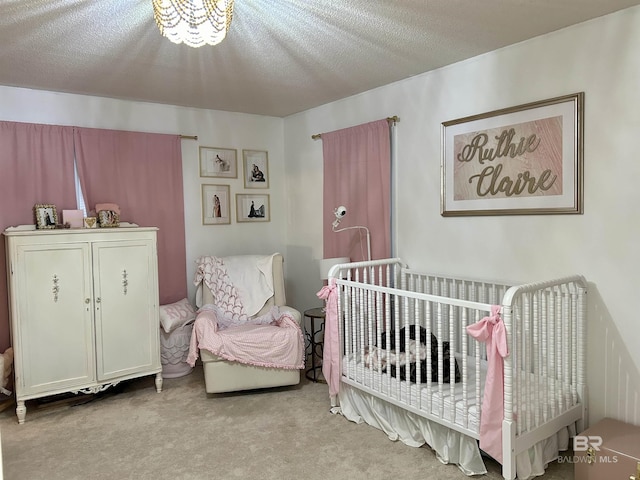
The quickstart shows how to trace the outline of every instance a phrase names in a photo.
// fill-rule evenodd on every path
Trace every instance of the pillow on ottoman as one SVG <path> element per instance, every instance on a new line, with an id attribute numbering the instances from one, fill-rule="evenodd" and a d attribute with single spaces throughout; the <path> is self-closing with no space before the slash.
<path id="1" fill-rule="evenodd" d="M 186 297 L 183 299 L 174 303 L 160 306 L 160 322 L 163 329 L 167 334 L 178 328 L 183 326 L 196 318 L 196 312 Z"/>

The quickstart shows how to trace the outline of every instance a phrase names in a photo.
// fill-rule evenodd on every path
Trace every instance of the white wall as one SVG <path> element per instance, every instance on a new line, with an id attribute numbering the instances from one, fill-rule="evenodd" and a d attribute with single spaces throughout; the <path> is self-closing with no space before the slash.
<path id="1" fill-rule="evenodd" d="M 283 139 L 283 120 L 278 118 L 145 103 L 0 86 L 0 120 L 174 134 L 197 135 L 199 140 L 182 140 L 186 241 L 187 273 L 190 299 L 195 289 L 191 284 L 194 272 L 194 260 L 201 255 L 225 255 L 245 253 L 271 253 L 285 249 L 286 208 Z M 231 186 L 232 220 L 230 225 L 202 226 L 201 201 L 201 184 L 222 184 Z M 199 145 L 238 149 L 238 179 L 199 178 Z M 268 150 L 270 183 L 268 190 L 245 190 L 242 173 L 242 149 Z M 235 223 L 235 193 L 269 193 L 271 203 L 271 221 L 267 223 Z"/>
<path id="2" fill-rule="evenodd" d="M 396 253 L 413 267 L 451 274 L 520 281 L 533 281 L 578 272 L 590 281 L 588 366 L 592 422 L 607 415 L 640 424 L 640 351 L 636 326 L 638 318 L 633 301 L 640 282 L 640 251 L 634 247 L 640 228 L 634 206 L 640 203 L 635 137 L 640 129 L 640 56 L 640 6 L 602 18 L 283 119 L 47 92 L 0 86 L 0 120 L 68 125 L 200 136 L 198 141 L 183 140 L 183 161 L 188 279 L 193 278 L 193 259 L 202 254 L 266 253 L 280 250 L 285 256 L 288 302 L 300 310 L 321 304 L 315 294 L 321 286 L 317 263 L 322 254 L 322 144 L 310 136 L 398 114 L 395 216 Z M 585 215 L 442 218 L 439 213 L 440 124 L 444 121 L 584 90 L 585 94 Z M 268 150 L 272 222 L 265 224 L 236 224 L 221 226 L 201 226 L 200 185 L 204 183 L 230 183 L 232 195 L 244 191 L 242 180 L 203 179 L 198 176 L 198 145 L 237 148 L 240 161 L 242 148 Z"/>
<path id="3" fill-rule="evenodd" d="M 640 203 L 640 162 L 637 157 L 637 139 L 640 128 L 640 6 L 620 12 L 361 94 L 285 118 L 285 154 L 287 171 L 295 201 L 290 203 L 289 258 L 296 258 L 296 301 L 307 306 L 313 303 L 320 283 L 315 272 L 322 253 L 321 207 L 322 185 L 322 144 L 309 136 L 398 114 L 395 209 L 397 254 L 414 268 L 464 276 L 516 281 L 535 281 L 576 273 L 583 274 L 590 283 L 589 304 L 588 370 L 592 421 L 608 415 L 640 424 L 640 356 L 637 309 L 634 302 L 640 287 L 640 249 L 635 245 L 640 234 L 640 222 L 634 208 Z M 445 218 L 440 215 L 440 126 L 444 121 L 581 91 L 585 91 L 584 180 L 584 215 L 501 216 Z"/>

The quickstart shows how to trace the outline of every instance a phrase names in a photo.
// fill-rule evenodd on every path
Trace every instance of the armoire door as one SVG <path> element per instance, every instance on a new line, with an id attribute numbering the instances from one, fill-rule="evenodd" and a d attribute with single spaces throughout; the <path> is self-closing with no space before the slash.
<path id="1" fill-rule="evenodd" d="M 41 392 L 51 392 L 85 386 L 95 381 L 95 365 L 94 361 L 91 263 L 89 243 L 70 243 L 50 245 L 18 244 L 12 275 L 16 286 L 13 304 L 17 311 L 12 324 L 12 333 L 15 355 L 16 388 L 21 395 L 29 395 Z"/>
<path id="2" fill-rule="evenodd" d="M 97 371 L 99 381 L 131 375 L 160 366 L 157 270 L 155 244 L 150 238 L 120 241 L 102 241 L 93 243 L 94 295 Z"/>

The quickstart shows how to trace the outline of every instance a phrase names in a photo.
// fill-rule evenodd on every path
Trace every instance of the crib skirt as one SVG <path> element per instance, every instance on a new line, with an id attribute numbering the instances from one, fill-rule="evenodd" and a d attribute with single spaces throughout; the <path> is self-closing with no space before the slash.
<path id="1" fill-rule="evenodd" d="M 417 447 L 427 444 L 434 450 L 438 459 L 444 464 L 455 463 L 466 475 L 479 475 L 487 472 L 475 439 L 467 436 L 375 397 L 343 383 L 340 388 L 339 397 L 341 414 L 351 421 L 358 423 L 364 422 L 381 430 L 393 441 L 401 441 L 408 446 Z"/>
<path id="2" fill-rule="evenodd" d="M 445 464 L 454 463 L 465 475 L 480 475 L 488 473 L 476 439 L 429 420 L 353 387 L 345 383 L 341 383 L 339 395 L 340 413 L 349 420 L 356 423 L 365 423 L 383 431 L 391 441 L 400 441 L 409 446 L 420 447 L 426 444 L 433 449 L 439 461 Z M 516 470 L 518 480 L 526 480 L 543 475 L 548 464 L 557 460 L 560 451 L 567 450 L 570 438 L 576 434 L 575 426 L 564 429 L 543 441 L 539 442 L 527 451 L 520 453 L 516 458 Z"/>

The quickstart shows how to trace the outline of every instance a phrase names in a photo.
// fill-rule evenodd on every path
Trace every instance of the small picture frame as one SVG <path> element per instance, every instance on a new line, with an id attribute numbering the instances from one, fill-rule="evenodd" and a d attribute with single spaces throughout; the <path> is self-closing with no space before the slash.
<path id="1" fill-rule="evenodd" d="M 202 184 L 202 225 L 219 225 L 231 223 L 230 204 L 230 185 L 224 185 Z"/>
<path id="2" fill-rule="evenodd" d="M 83 228 L 84 212 L 81 210 L 66 210 L 62 209 L 62 220 L 65 226 L 67 225 L 71 228 Z"/>
<path id="3" fill-rule="evenodd" d="M 34 204 L 34 211 L 36 227 L 38 229 L 55 229 L 58 222 L 58 218 L 56 209 L 55 205 L 49 204 Z"/>
<path id="4" fill-rule="evenodd" d="M 106 228 L 119 227 L 120 223 L 119 218 L 119 214 L 112 210 L 102 210 L 98 212 L 98 220 L 100 228 Z"/>
<path id="5" fill-rule="evenodd" d="M 199 146 L 200 168 L 200 177 L 237 178 L 237 150 L 233 149 L 213 147 Z"/>
<path id="6" fill-rule="evenodd" d="M 267 194 L 236 194 L 236 208 L 237 222 L 270 222 L 270 196 Z"/>
<path id="7" fill-rule="evenodd" d="M 268 151 L 252 150 L 243 149 L 244 181 L 244 187 L 248 189 L 269 189 L 268 157 Z"/>

